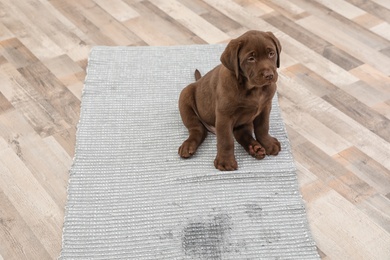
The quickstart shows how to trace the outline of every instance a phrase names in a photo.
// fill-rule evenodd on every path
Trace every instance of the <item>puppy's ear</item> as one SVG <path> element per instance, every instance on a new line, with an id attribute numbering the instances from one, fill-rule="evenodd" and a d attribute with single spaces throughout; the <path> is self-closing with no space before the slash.
<path id="1" fill-rule="evenodd" d="M 280 59 L 281 45 L 279 41 L 272 32 L 267 32 L 268 36 L 270 36 L 270 37 L 274 43 L 277 51 L 277 68 L 281 67 L 280 66 Z"/>
<path id="2" fill-rule="evenodd" d="M 226 48 L 222 54 L 220 59 L 223 65 L 227 68 L 235 73 L 237 80 L 239 77 L 240 67 L 239 62 L 239 58 L 238 56 L 241 45 L 241 42 L 237 39 L 232 39 L 228 44 Z"/>

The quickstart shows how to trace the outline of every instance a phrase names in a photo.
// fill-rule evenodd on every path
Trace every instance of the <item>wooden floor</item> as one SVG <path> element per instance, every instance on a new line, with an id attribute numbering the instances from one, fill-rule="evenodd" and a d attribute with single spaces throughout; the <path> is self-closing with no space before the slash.
<path id="1" fill-rule="evenodd" d="M 89 50 L 96 45 L 176 45 L 224 43 L 250 29 L 273 31 L 282 42 L 280 77 L 278 87 L 280 104 L 295 158 L 301 190 L 305 201 L 311 229 L 322 259 L 390 259 L 390 0 L 262 0 L 12 0 L 0 0 L 0 259 L 56 259 L 61 249 L 62 229 L 69 171 L 74 153 L 76 127 L 79 117 L 81 95 Z"/>

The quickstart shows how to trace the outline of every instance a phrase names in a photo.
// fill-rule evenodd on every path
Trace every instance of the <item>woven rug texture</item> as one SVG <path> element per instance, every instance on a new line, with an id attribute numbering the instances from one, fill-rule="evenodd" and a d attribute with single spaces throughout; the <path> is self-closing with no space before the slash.
<path id="1" fill-rule="evenodd" d="M 226 45 L 193 45 L 166 47 L 94 47 L 90 54 L 82 100 L 80 120 L 78 127 L 75 158 L 71 169 L 63 235 L 63 246 L 60 259 L 203 259 L 210 260 L 237 259 L 319 259 L 308 225 L 304 206 L 298 187 L 296 172 L 285 128 L 275 95 L 271 114 L 270 133 L 281 141 L 282 151 L 278 156 L 268 156 L 262 160 L 257 160 L 248 155 L 241 146 L 235 143 L 235 152 L 239 170 L 231 172 L 222 172 L 215 169 L 213 163 L 216 153 L 216 137 L 210 133 L 193 158 L 181 159 L 177 153 L 178 148 L 187 137 L 187 130 L 182 123 L 178 109 L 178 98 L 181 90 L 194 80 L 194 70 L 198 69 L 204 74 L 220 63 L 219 58 Z"/>

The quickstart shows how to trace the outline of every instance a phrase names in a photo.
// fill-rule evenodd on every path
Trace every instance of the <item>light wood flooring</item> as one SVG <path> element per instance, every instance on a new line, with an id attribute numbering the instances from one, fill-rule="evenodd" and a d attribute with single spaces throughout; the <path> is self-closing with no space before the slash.
<path id="1" fill-rule="evenodd" d="M 60 254 L 64 211 L 67 195 L 68 173 L 74 153 L 76 126 L 79 119 L 80 102 L 88 54 L 93 45 L 176 45 L 224 43 L 250 29 L 273 31 L 282 43 L 280 77 L 278 87 L 280 105 L 287 128 L 297 168 L 301 191 L 305 200 L 310 227 L 322 259 L 366 259 L 385 260 L 390 258 L 390 0 L 262 0 L 0 0 L 0 259 L 56 259 Z"/>

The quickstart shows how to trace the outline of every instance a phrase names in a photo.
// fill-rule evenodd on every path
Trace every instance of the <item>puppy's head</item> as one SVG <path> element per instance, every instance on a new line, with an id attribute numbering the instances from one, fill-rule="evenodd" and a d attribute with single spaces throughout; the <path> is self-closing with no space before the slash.
<path id="1" fill-rule="evenodd" d="M 279 40 L 274 36 L 272 32 L 262 32 L 253 30 L 247 32 L 241 36 L 229 42 L 229 43 L 221 56 L 221 61 L 223 65 L 234 73 L 237 79 L 244 77 L 247 81 L 250 87 L 261 87 L 276 82 L 278 77 L 277 70 L 280 65 L 280 58 L 281 46 Z"/>

